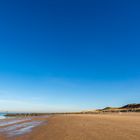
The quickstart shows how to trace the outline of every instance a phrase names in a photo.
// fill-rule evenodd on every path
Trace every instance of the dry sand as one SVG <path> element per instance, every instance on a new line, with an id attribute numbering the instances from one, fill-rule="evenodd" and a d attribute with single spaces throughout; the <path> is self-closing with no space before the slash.
<path id="1" fill-rule="evenodd" d="M 52 116 L 46 119 L 44 118 L 42 119 L 47 120 L 47 124 L 45 123 L 42 125 L 35 128 L 28 134 L 12 138 L 9 138 L 11 140 L 140 140 L 140 113 L 132 113 L 126 114 L 120 114 L 92 115 L 85 114 L 81 115 L 58 115 Z M 7 140 L 8 138 L 4 138 L 4 137 L 5 136 L 0 134 L 0 140 Z"/>

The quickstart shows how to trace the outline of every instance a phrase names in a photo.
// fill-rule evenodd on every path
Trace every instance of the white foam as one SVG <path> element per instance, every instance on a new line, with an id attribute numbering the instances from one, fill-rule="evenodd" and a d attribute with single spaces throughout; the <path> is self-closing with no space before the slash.
<path id="1" fill-rule="evenodd" d="M 3 116 L 0 116 L 0 119 L 5 119 L 7 117 Z"/>

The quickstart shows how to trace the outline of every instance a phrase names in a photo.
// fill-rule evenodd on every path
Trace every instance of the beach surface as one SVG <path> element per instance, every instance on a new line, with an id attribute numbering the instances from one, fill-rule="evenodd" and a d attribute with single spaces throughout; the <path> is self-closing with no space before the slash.
<path id="1" fill-rule="evenodd" d="M 69 115 L 71 114 L 63 115 L 55 115 L 48 117 L 43 117 L 31 118 L 26 120 L 22 120 L 18 122 L 13 124 L 9 124 L 6 126 L 0 126 L 0 140 L 140 140 L 140 113 L 123 113 L 119 114 L 87 114 L 77 114 Z M 13 125 L 15 126 L 18 124 L 16 131 L 6 131 L 1 131 L 5 128 L 11 127 L 11 130 Z M 22 129 L 26 131 L 23 131 L 25 133 L 13 133 L 15 132 L 19 130 L 17 129 Z M 23 127 L 19 124 L 24 123 Z M 25 127 L 26 125 L 27 129 Z"/>

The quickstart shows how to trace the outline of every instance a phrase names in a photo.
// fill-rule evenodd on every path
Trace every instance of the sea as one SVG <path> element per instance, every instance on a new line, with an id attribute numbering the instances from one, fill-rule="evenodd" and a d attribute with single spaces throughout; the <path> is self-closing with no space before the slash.
<path id="1" fill-rule="evenodd" d="M 5 113 L 0 113 L 0 119 L 5 119 L 6 117 L 5 118 Z"/>

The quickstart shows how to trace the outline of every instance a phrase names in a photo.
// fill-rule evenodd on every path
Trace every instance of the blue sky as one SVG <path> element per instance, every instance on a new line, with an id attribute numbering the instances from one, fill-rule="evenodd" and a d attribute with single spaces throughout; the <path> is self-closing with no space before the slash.
<path id="1" fill-rule="evenodd" d="M 118 0 L 74 0 L 70 0 L 66 1 L 62 0 L 20 0 L 11 0 L 0 0 L 0 110 L 5 111 L 38 111 L 42 112 L 65 111 L 73 111 L 100 108 L 107 106 L 120 106 L 129 103 L 136 103 L 140 102 L 140 39 L 140 8 L 139 10 L 140 2 L 138 1 Z"/>

